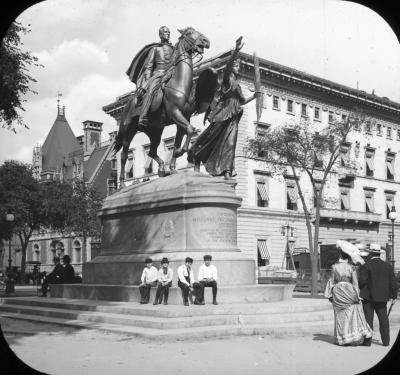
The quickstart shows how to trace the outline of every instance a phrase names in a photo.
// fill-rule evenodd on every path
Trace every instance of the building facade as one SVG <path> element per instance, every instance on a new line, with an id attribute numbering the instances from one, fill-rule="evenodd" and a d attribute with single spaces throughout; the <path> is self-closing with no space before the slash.
<path id="1" fill-rule="evenodd" d="M 103 197 L 105 197 L 116 188 L 116 171 L 112 163 L 112 148 L 115 132 L 111 132 L 108 139 L 102 142 L 102 123 L 90 120 L 83 121 L 83 135 L 75 136 L 65 116 L 65 107 L 57 106 L 57 116 L 42 146 L 36 146 L 33 151 L 33 165 L 35 178 L 42 183 L 53 180 L 58 180 L 69 182 L 76 178 L 82 179 Z M 82 238 L 72 233 L 68 236 L 46 230 L 33 233 L 27 249 L 26 262 L 41 262 L 41 271 L 49 271 L 53 268 L 52 260 L 56 255 L 61 256 L 68 254 L 71 258 L 71 262 L 77 273 L 81 272 L 82 263 L 87 261 L 97 254 L 97 239 L 89 238 L 85 247 Z"/>
<path id="2" fill-rule="evenodd" d="M 321 209 L 320 240 L 321 247 L 335 244 L 338 239 L 356 239 L 368 243 L 375 242 L 386 248 L 391 246 L 392 223 L 388 215 L 393 206 L 398 210 L 400 195 L 400 104 L 384 98 L 358 90 L 280 65 L 260 58 L 260 72 L 264 96 L 262 117 L 257 122 L 255 100 L 246 105 L 239 126 L 235 163 L 237 185 L 236 192 L 242 199 L 242 205 L 238 210 L 238 247 L 256 262 L 260 271 L 270 267 L 286 267 L 286 251 L 288 244 L 295 253 L 308 253 L 308 240 L 304 215 L 296 185 L 290 176 L 274 176 L 264 161 L 248 158 L 245 149 L 248 138 L 267 135 L 269 128 L 289 123 L 299 122 L 301 118 L 307 116 L 314 125 L 323 125 L 330 121 L 345 119 L 356 107 L 369 118 L 359 131 L 351 133 L 346 144 L 342 145 L 340 159 L 330 175 L 324 195 L 328 203 Z M 126 184 L 135 183 L 147 178 L 157 178 L 157 164 L 148 157 L 149 140 L 145 134 L 139 132 L 132 141 L 126 168 Z M 240 52 L 242 62 L 239 80 L 246 98 L 254 91 L 254 73 L 253 56 Z M 165 127 L 158 153 L 168 164 L 173 147 L 176 125 Z M 115 118 L 118 126 L 123 107 L 132 93 L 128 93 L 117 98 L 114 102 L 103 107 L 104 111 Z M 197 68 L 197 73 L 210 66 L 222 71 L 231 53 L 226 52 L 203 62 Z M 312 189 L 307 177 L 303 175 L 300 182 L 306 194 L 307 201 L 312 202 Z M 198 135 L 204 128 L 203 115 L 192 117 L 191 122 L 198 130 Z M 185 156 L 178 159 L 177 169 L 192 168 Z M 395 244 L 394 255 L 396 267 L 400 266 L 398 248 Z M 399 224 L 394 222 L 395 239 L 400 238 Z M 119 177 L 120 169 L 119 153 L 115 160 Z"/>

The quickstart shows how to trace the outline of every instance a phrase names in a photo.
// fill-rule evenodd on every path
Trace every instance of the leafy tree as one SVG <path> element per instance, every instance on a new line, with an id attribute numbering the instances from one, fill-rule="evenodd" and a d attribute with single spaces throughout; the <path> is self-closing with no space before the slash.
<path id="1" fill-rule="evenodd" d="M 338 164 L 342 146 L 345 144 L 350 133 L 358 130 L 365 117 L 358 111 L 352 113 L 343 121 L 334 121 L 324 125 L 314 126 L 308 118 L 302 119 L 298 122 L 287 123 L 283 126 L 271 128 L 266 136 L 248 140 L 247 148 L 248 156 L 252 158 L 261 159 L 267 162 L 273 172 L 282 176 L 291 175 L 295 181 L 305 216 L 311 260 L 312 276 L 311 294 L 315 296 L 318 292 L 317 278 L 318 268 L 318 248 L 320 221 L 320 211 L 324 200 L 323 193 L 330 174 Z M 306 199 L 306 187 L 300 183 L 300 178 L 304 173 L 307 177 L 312 187 L 312 203 Z M 312 223 L 314 220 L 314 233 Z"/>
<path id="2" fill-rule="evenodd" d="M 20 34 L 26 34 L 31 31 L 20 23 L 13 22 L 3 39 L 0 48 L 0 127 L 17 132 L 14 124 L 28 128 L 18 111 L 19 110 L 24 111 L 22 97 L 29 92 L 37 93 L 29 88 L 30 83 L 37 81 L 27 73 L 31 66 L 43 66 L 38 63 L 38 59 L 29 52 L 21 49 L 22 44 Z"/>
<path id="3" fill-rule="evenodd" d="M 10 236 L 10 231 L 20 239 L 22 255 L 21 268 L 22 275 L 25 271 L 26 251 L 29 240 L 34 230 L 39 229 L 44 220 L 41 199 L 41 194 L 39 185 L 32 175 L 32 169 L 30 165 L 14 161 L 6 161 L 0 168 L 0 227 L 5 229 L 0 231 L 0 237 L 7 238 Z M 9 210 L 14 216 L 14 221 L 11 228 L 5 220 L 5 215 Z"/>
<path id="4" fill-rule="evenodd" d="M 26 252 L 30 238 L 34 232 L 43 228 L 57 228 L 65 227 L 69 220 L 68 216 L 69 212 L 68 208 L 71 203 L 72 197 L 72 187 L 66 184 L 57 182 L 39 183 L 33 178 L 31 165 L 18 162 L 19 161 L 6 161 L 0 168 L 0 239 L 8 239 L 11 232 L 19 238 L 21 246 L 21 265 L 22 281 L 25 272 Z M 11 229 L 5 217 L 9 210 L 14 216 L 14 221 Z"/>
<path id="5" fill-rule="evenodd" d="M 91 237 L 100 235 L 101 229 L 101 225 L 97 217 L 98 210 L 102 207 L 103 199 L 99 193 L 91 186 L 81 179 L 75 179 L 73 182 L 73 195 L 68 208 L 68 218 L 65 229 L 66 232 L 72 232 L 76 235 L 82 237 L 83 241 L 82 252 L 86 255 L 87 241 L 88 237 Z"/>

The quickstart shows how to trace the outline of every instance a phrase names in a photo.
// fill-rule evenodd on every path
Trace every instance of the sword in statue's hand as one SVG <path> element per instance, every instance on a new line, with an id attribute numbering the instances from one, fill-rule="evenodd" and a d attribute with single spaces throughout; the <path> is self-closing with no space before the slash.
<path id="1" fill-rule="evenodd" d="M 259 60 L 255 52 L 254 51 L 253 56 L 254 68 L 255 72 L 254 81 L 254 87 L 256 94 L 256 109 L 257 121 L 259 121 L 260 120 L 263 109 L 263 98 L 264 94 L 261 91 L 261 84 L 260 73 Z"/>

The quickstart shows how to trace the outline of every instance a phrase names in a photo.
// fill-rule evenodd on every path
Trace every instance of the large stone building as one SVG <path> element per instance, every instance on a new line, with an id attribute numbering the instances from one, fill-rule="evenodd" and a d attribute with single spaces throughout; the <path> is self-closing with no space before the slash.
<path id="1" fill-rule="evenodd" d="M 44 183 L 50 180 L 72 181 L 75 177 L 82 179 L 104 197 L 108 195 L 116 186 L 116 171 L 112 159 L 112 144 L 115 132 L 110 133 L 108 139 L 103 142 L 101 141 L 102 123 L 88 120 L 83 122 L 83 135 L 75 136 L 65 116 L 65 107 L 57 106 L 57 116 L 42 146 L 35 146 L 33 153 L 33 161 L 34 173 L 37 180 Z M 27 251 L 27 262 L 38 261 L 42 263 L 42 270 L 52 269 L 52 260 L 55 255 L 69 254 L 76 271 L 80 272 L 82 263 L 89 260 L 96 254 L 97 248 L 92 248 L 90 238 L 87 242 L 86 252 L 84 252 L 83 239 L 75 235 L 67 236 L 47 231 L 41 231 L 32 235 Z"/>
<path id="2" fill-rule="evenodd" d="M 339 84 L 260 58 L 262 89 L 264 93 L 263 112 L 260 121 L 256 121 L 256 112 L 254 100 L 244 107 L 244 113 L 240 121 L 235 163 L 237 175 L 236 194 L 242 198 L 242 205 L 238 210 L 238 223 L 237 236 L 239 248 L 256 262 L 262 272 L 266 266 L 286 267 L 286 249 L 288 239 L 295 253 L 308 253 L 308 242 L 304 216 L 295 183 L 289 174 L 286 178 L 273 176 L 264 161 L 250 159 L 245 154 L 246 139 L 264 135 L 271 126 L 278 126 L 291 121 L 299 121 L 302 116 L 308 116 L 314 124 L 322 124 L 347 117 L 356 106 L 372 120 L 364 124 L 360 132 L 350 134 L 347 144 L 342 147 L 340 161 L 331 174 L 325 193 L 331 203 L 321 210 L 320 246 L 332 245 L 339 239 L 358 239 L 368 243 L 375 242 L 386 248 L 390 245 L 391 223 L 388 215 L 393 205 L 398 208 L 400 191 L 400 164 L 398 155 L 400 148 L 400 103 Z M 145 134 L 139 132 L 132 142 L 126 169 L 126 183 L 140 182 L 145 178 L 157 178 L 157 164 L 147 157 L 150 142 Z M 245 96 L 252 95 L 254 74 L 253 57 L 240 52 L 242 62 L 239 79 Z M 165 128 L 158 151 L 159 155 L 168 162 L 171 156 L 176 125 Z M 130 92 L 117 98 L 114 102 L 103 107 L 104 111 L 116 119 L 118 125 L 123 107 L 129 97 Z M 210 66 L 220 70 L 226 63 L 230 53 L 226 52 L 201 63 L 198 71 Z M 308 201 L 312 201 L 311 188 L 306 176 L 302 176 L 301 181 Z M 201 115 L 190 120 L 200 133 L 204 128 Z M 178 169 L 193 168 L 186 162 L 186 157 L 181 157 L 177 164 Z M 399 225 L 395 222 L 395 238 L 399 238 Z M 394 253 L 397 267 L 399 263 L 398 246 Z M 121 161 L 116 160 L 119 175 Z"/>

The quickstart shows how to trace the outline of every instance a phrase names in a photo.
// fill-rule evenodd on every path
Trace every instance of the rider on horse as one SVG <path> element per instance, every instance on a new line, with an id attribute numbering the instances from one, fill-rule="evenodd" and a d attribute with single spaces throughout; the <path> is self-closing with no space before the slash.
<path id="1" fill-rule="evenodd" d="M 136 93 L 136 105 L 142 105 L 139 121 L 139 126 L 143 128 L 148 126 L 148 112 L 154 96 L 168 67 L 170 66 L 173 52 L 173 47 L 169 41 L 170 31 L 165 25 L 159 28 L 160 43 L 153 43 L 144 47 L 134 58 L 127 72 L 128 75 L 132 82 L 136 83 L 137 88 Z"/>

